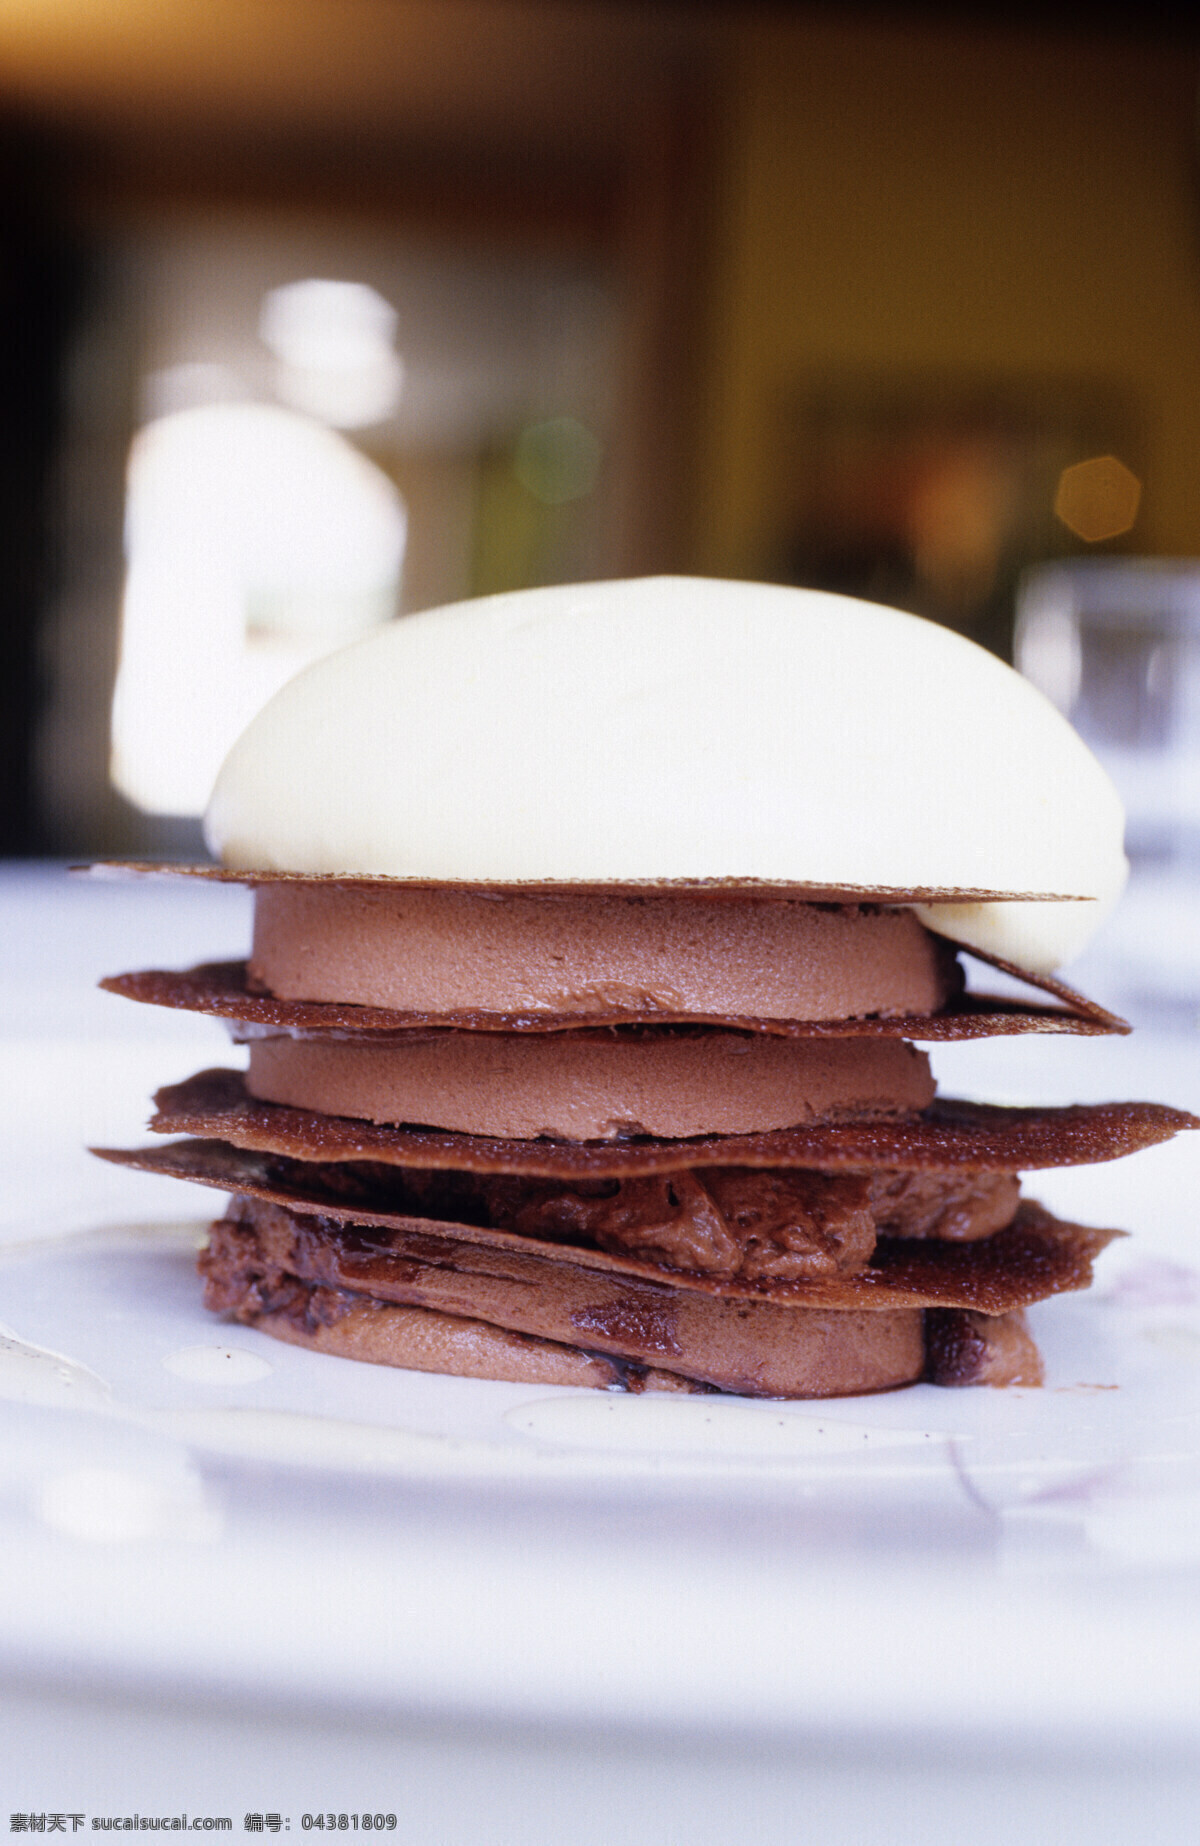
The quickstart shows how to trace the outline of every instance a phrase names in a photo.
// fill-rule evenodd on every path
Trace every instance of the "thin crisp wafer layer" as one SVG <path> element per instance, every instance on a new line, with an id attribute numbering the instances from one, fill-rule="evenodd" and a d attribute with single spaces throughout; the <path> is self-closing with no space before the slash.
<path id="1" fill-rule="evenodd" d="M 964 1168 L 1009 1172 L 1107 1161 L 1165 1140 L 1200 1123 L 1187 1112 L 1156 1104 L 1132 1102 L 1052 1108 L 1008 1108 L 938 1099 L 919 1115 L 899 1120 L 830 1123 L 752 1135 L 618 1141 L 599 1143 L 506 1140 L 431 1130 L 394 1128 L 256 1101 L 248 1096 L 241 1072 L 211 1069 L 158 1092 L 151 1128 L 158 1133 L 195 1135 L 304 1161 L 379 1161 L 408 1167 L 585 1179 L 680 1171 L 702 1166 L 742 1166 L 760 1168 L 872 1169 Z"/>
<path id="2" fill-rule="evenodd" d="M 482 1251 L 482 1261 L 533 1265 L 521 1271 L 531 1284 L 557 1266 L 578 1269 L 596 1277 L 648 1282 L 733 1303 L 768 1303 L 787 1309 L 883 1310 L 943 1305 L 997 1316 L 1050 1296 L 1089 1286 L 1093 1258 L 1120 1233 L 1062 1223 L 1031 1201 L 1023 1201 L 1010 1226 L 987 1238 L 965 1242 L 918 1239 L 881 1239 L 869 1264 L 859 1272 L 806 1281 L 771 1279 L 726 1281 L 670 1269 L 625 1252 L 556 1245 L 508 1231 L 370 1207 L 321 1191 L 321 1173 L 305 1164 L 208 1141 L 192 1141 L 136 1150 L 93 1150 L 114 1163 L 189 1180 L 287 1208 L 296 1213 L 378 1234 L 377 1247 L 399 1253 L 404 1261 L 421 1260 L 423 1250 L 460 1247 L 464 1265 L 476 1261 L 467 1250 Z"/>
<path id="3" fill-rule="evenodd" d="M 438 890 L 515 895 L 655 895 L 721 897 L 736 901 L 748 896 L 780 897 L 809 903 L 907 905 L 959 905 L 982 902 L 1091 902 L 1090 895 L 1080 892 L 1018 890 L 979 886 L 828 884 L 788 879 L 714 877 L 709 878 L 555 879 L 490 880 L 405 877 L 376 873 L 310 873 L 271 868 L 238 868 L 222 864 L 127 860 L 111 860 L 70 867 L 72 872 L 100 880 L 181 878 L 240 885 L 255 889 L 281 885 L 330 887 L 364 890 Z"/>
<path id="4" fill-rule="evenodd" d="M 99 983 L 105 990 L 139 1002 L 195 1012 L 263 1028 L 335 1036 L 400 1034 L 416 1029 L 443 1028 L 474 1032 L 543 1033 L 579 1030 L 579 1015 L 565 1012 L 491 1012 L 475 1009 L 411 1010 L 307 1000 L 283 1000 L 250 988 L 246 962 L 207 963 L 185 971 L 141 970 L 109 977 Z M 797 1038 L 885 1037 L 932 1043 L 1035 1032 L 1091 1035 L 1129 1032 L 1126 1022 L 1060 983 L 1036 982 L 1062 1003 L 1050 1006 L 966 993 L 954 995 L 938 1013 L 885 1018 L 799 1020 L 652 1008 L 646 1004 L 598 1006 L 588 1014 L 591 1027 L 698 1025 Z M 1005 969 L 1021 979 L 1029 979 L 1021 971 Z"/>

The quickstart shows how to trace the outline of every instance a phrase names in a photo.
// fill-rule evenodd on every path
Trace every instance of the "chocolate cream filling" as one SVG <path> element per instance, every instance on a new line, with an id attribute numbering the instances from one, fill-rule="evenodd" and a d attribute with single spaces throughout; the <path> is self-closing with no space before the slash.
<path id="1" fill-rule="evenodd" d="M 413 1032 L 384 1045 L 288 1035 L 251 1038 L 246 1091 L 260 1100 L 382 1124 L 418 1124 L 501 1138 L 595 1141 L 646 1135 L 665 1137 L 751 1133 L 850 1116 L 913 1114 L 932 1102 L 935 1088 L 927 1057 L 902 1041 L 889 1039 L 802 1040 L 724 1031 L 649 1028 L 537 1035 Z"/>
<path id="2" fill-rule="evenodd" d="M 514 1177 L 402 1172 L 362 1162 L 350 1170 L 334 1166 L 293 1167 L 295 1180 L 336 1199 L 415 1214 L 423 1219 L 498 1229 L 542 1243 L 593 1248 L 718 1281 L 757 1284 L 848 1276 L 865 1270 L 874 1256 L 878 1237 L 975 1242 L 1011 1224 L 1019 1206 L 1020 1188 L 1017 1175 L 889 1172 L 854 1174 L 721 1168 L 566 1186 L 562 1182 Z"/>
<path id="3" fill-rule="evenodd" d="M 879 1236 L 955 1238 L 963 1242 L 985 1238 L 1013 1221 L 1020 1198 L 1016 1175 L 902 1174 L 881 1172 L 857 1175 L 796 1171 L 764 1172 L 738 1168 L 710 1168 L 667 1176 L 602 1182 L 568 1191 L 549 1182 L 502 1180 L 476 1182 L 478 1205 L 489 1223 L 527 1236 L 638 1256 L 667 1268 L 729 1281 L 800 1281 L 862 1272 L 871 1263 Z"/>
<path id="4" fill-rule="evenodd" d="M 588 1014 L 619 1008 L 717 1016 L 814 1019 L 936 1014 L 962 983 L 952 949 L 927 931 L 909 908 L 809 903 L 777 897 L 494 893 L 437 888 L 340 886 L 317 883 L 279 883 L 257 889 L 250 982 L 281 999 L 354 1003 L 403 1011 Z"/>
<path id="5" fill-rule="evenodd" d="M 993 1317 L 1090 1283 L 1092 1261 L 1119 1233 L 1060 1222 L 1033 1201 L 1021 1200 L 1012 1221 L 991 1234 L 967 1239 L 881 1235 L 868 1265 L 847 1274 L 828 1264 L 823 1272 L 799 1277 L 722 1278 L 645 1259 L 615 1242 L 610 1250 L 578 1242 L 557 1244 L 544 1237 L 479 1222 L 486 1214 L 458 1174 L 380 1175 L 370 1163 L 332 1166 L 255 1153 L 220 1142 L 191 1140 L 135 1150 L 95 1149 L 96 1154 L 117 1164 L 179 1178 L 283 1207 L 304 1219 L 315 1218 L 368 1240 L 381 1261 L 388 1251 L 404 1262 L 436 1252 L 476 1247 L 481 1257 L 459 1256 L 459 1262 L 491 1261 L 498 1251 L 534 1287 L 552 1264 L 626 1280 L 645 1281 L 735 1302 L 771 1301 L 802 1313 L 812 1309 L 962 1308 Z"/>

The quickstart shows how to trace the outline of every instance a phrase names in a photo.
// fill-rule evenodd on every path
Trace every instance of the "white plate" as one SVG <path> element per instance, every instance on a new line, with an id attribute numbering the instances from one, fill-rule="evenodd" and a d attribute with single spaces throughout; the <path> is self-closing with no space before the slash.
<path id="1" fill-rule="evenodd" d="M 1003 1745 L 1140 1752 L 1200 1744 L 1200 1294 L 1194 1201 L 1200 1194 L 1200 1137 L 1030 1186 L 1054 1210 L 1138 1234 L 1102 1257 L 1097 1290 L 1043 1305 L 1031 1316 L 1050 1371 L 1045 1391 L 910 1391 L 824 1405 L 616 1396 L 427 1377 L 308 1354 L 206 1316 L 192 1268 L 198 1223 L 129 1224 L 139 1214 L 208 1212 L 212 1196 L 85 1161 L 82 1139 L 136 1137 L 145 1088 L 221 1056 L 221 1040 L 187 1019 L 84 994 L 104 969 L 176 963 L 236 947 L 243 914 L 189 890 L 75 891 L 41 870 L 9 891 L 27 949 L 2 978 L 13 1167 L 0 1209 L 0 1322 L 0 1674 L 146 1699 L 233 1700 L 262 1714 L 296 1710 L 577 1726 L 649 1725 L 737 1736 L 908 1750 L 916 1737 L 993 1754 Z M 1121 1043 L 999 1041 L 936 1052 L 947 1089 L 1048 1100 L 1139 1094 L 1196 1106 L 1195 1045 L 1183 1036 Z"/>
<path id="2" fill-rule="evenodd" d="M 590 1682 L 571 1686 L 573 1708 L 600 1715 L 648 1703 L 660 1715 L 744 1716 L 770 1702 L 772 1723 L 852 1708 L 857 1722 L 963 1721 L 961 1674 L 947 1652 L 948 1620 L 974 1600 L 978 1648 L 1041 1648 L 1033 1615 L 1062 1592 L 1125 1578 L 1151 1579 L 1200 1564 L 1200 1271 L 1124 1249 L 1099 1293 L 1049 1303 L 1034 1313 L 1050 1376 L 1046 1390 L 914 1390 L 828 1404 L 642 1397 L 444 1379 L 326 1358 L 213 1319 L 201 1309 L 194 1260 L 200 1225 L 112 1229 L 8 1250 L 0 1269 L 6 1321 L 0 1353 L 6 1527 L 8 1632 L 57 1655 L 103 1657 L 110 1673 L 138 1683 L 165 1673 L 284 1697 L 298 1670 L 313 1691 L 374 1702 L 483 1701 L 514 1716 L 561 1703 L 564 1634 L 594 1650 Z M 988 1680 L 988 1721 L 1027 1724 L 1097 1713 L 1097 1688 L 1068 1654 L 1016 1690 L 1010 1669 Z M 320 1583 L 323 1621 L 305 1624 L 299 1658 L 295 1619 L 279 1620 L 280 1590 L 302 1604 Z M 1149 1689 L 1110 1679 L 1100 1700 L 1114 1715 L 1139 1716 Z M 854 1635 L 874 1627 L 869 1671 L 847 1672 L 847 1593 Z M 1179 1719 L 1196 1707 L 1171 1702 L 1169 1656 L 1161 1657 L 1150 1703 Z M 803 1611 L 807 1650 L 802 1677 L 777 1642 Z M 1090 1621 L 1092 1648 L 1126 1643 L 1115 1626 Z M 28 1600 L 53 1554 L 53 1598 Z M 913 1686 L 914 1647 L 929 1671 L 919 1693 Z M 648 1677 L 643 1644 L 652 1632 L 660 1639 Z M 879 1652 L 900 1621 L 905 1646 Z M 522 1673 L 505 1672 L 518 1633 Z M 1006 1600 L 1015 1625 L 992 1627 Z"/>
<path id="3" fill-rule="evenodd" d="M 1041 1305 L 1032 1317 L 1049 1365 L 1046 1389 L 945 1391 L 930 1387 L 825 1403 L 556 1391 L 405 1372 L 312 1354 L 202 1310 L 194 1260 L 206 1228 L 199 1222 L 114 1228 L 9 1248 L 0 1254 L 6 1324 L 0 1328 L 0 1399 L 86 1418 L 93 1452 L 137 1429 L 201 1455 L 237 1456 L 258 1464 L 409 1481 L 582 1484 L 599 1489 L 651 1483 L 725 1490 L 749 1485 L 836 1499 L 870 1485 L 936 1501 L 948 1483 L 999 1512 L 1069 1502 L 1080 1511 L 1127 1496 L 1129 1470 L 1162 1469 L 1173 1488 L 1200 1453 L 1200 1270 L 1123 1247 L 1101 1290 Z M 41 1511 L 48 1523 L 77 1537 L 151 1537 L 177 1526 L 154 1522 L 149 1491 L 132 1492 L 117 1534 L 99 1492 L 70 1511 L 61 1483 Z M 1158 1517 L 1147 1521 L 1146 1556 L 1158 1556 L 1166 1542 Z M 1192 1549 L 1200 1562 L 1200 1522 Z"/>

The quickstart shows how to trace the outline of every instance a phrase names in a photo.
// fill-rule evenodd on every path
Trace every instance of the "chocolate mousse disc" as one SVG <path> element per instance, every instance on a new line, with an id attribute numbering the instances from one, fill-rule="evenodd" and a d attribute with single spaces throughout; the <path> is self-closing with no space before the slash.
<path id="1" fill-rule="evenodd" d="M 885 1328 L 879 1315 L 812 1315 L 800 1340 L 789 1340 L 790 1385 L 765 1391 L 745 1377 L 731 1386 L 718 1386 L 610 1355 L 512 1332 L 480 1321 L 421 1308 L 406 1308 L 285 1278 L 276 1293 L 251 1269 L 242 1287 L 213 1294 L 212 1308 L 274 1337 L 328 1355 L 438 1374 L 532 1385 L 644 1392 L 707 1393 L 731 1388 L 745 1395 L 815 1399 L 875 1394 L 923 1381 L 942 1386 L 1041 1386 L 1045 1367 L 1020 1309 L 998 1317 L 956 1310 L 940 1311 L 938 1343 L 923 1342 L 923 1366 L 916 1370 L 912 1317 L 900 1314 Z"/>
<path id="2" fill-rule="evenodd" d="M 453 1244 L 426 1237 L 421 1256 L 397 1259 L 272 1204 L 239 1199 L 214 1229 L 202 1263 L 209 1305 L 314 1345 L 424 1370 L 457 1370 L 463 1344 L 489 1345 L 487 1375 L 530 1383 L 528 1354 L 512 1348 L 512 1333 L 549 1344 L 577 1364 L 605 1355 L 625 1365 L 649 1366 L 688 1381 L 748 1395 L 818 1397 L 889 1389 L 918 1380 L 926 1367 L 923 1322 L 920 1310 L 796 1312 L 767 1303 L 732 1302 L 644 1281 L 589 1275 L 559 1261 L 488 1253 L 487 1262 L 470 1264 Z"/>
<path id="3" fill-rule="evenodd" d="M 709 1387 L 753 1396 L 822 1397 L 892 1389 L 925 1377 L 945 1383 L 1041 1383 L 1040 1363 L 1019 1309 L 993 1314 L 945 1308 L 928 1317 L 917 1308 L 797 1309 L 764 1301 L 742 1302 L 595 1271 L 543 1255 L 474 1247 L 448 1235 L 379 1232 L 253 1198 L 234 1199 L 200 1260 L 208 1306 L 297 1343 L 380 1363 L 517 1381 L 650 1389 Z"/>
<path id="4" fill-rule="evenodd" d="M 643 894 L 518 894 L 434 887 L 338 885 L 313 881 L 264 885 L 257 889 L 250 983 L 281 999 L 348 1003 L 433 1014 L 466 1011 L 587 1015 L 616 1007 L 714 1017 L 740 1016 L 799 1020 L 935 1014 L 962 983 L 953 950 L 925 929 L 911 909 L 802 902 L 781 897 Z"/>
<path id="5" fill-rule="evenodd" d="M 251 1039 L 246 1088 L 255 1098 L 328 1114 L 390 1124 L 419 1123 L 481 1135 L 529 1140 L 540 1137 L 587 1141 L 649 1135 L 668 1137 L 751 1133 L 838 1117 L 918 1112 L 933 1100 L 935 1087 L 927 1057 L 902 1041 L 885 1039 L 802 1040 L 722 1031 L 652 1029 L 525 1035 L 414 1032 L 385 1045 L 280 1035 Z"/>

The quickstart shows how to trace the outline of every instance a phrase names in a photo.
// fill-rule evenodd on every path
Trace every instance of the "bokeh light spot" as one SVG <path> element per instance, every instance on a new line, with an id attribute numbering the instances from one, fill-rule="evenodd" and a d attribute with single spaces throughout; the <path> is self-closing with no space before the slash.
<path id="1" fill-rule="evenodd" d="M 1114 455 L 1105 455 L 1091 458 L 1066 468 L 1059 477 L 1054 504 L 1055 515 L 1078 537 L 1092 543 L 1116 537 L 1130 530 L 1136 520 L 1142 492 L 1141 481 Z"/>
<path id="2" fill-rule="evenodd" d="M 513 465 L 517 478 L 530 494 L 547 506 L 561 505 L 585 497 L 594 487 L 601 459 L 601 445 L 595 434 L 583 423 L 574 417 L 562 416 L 526 426 L 517 442 Z"/>

